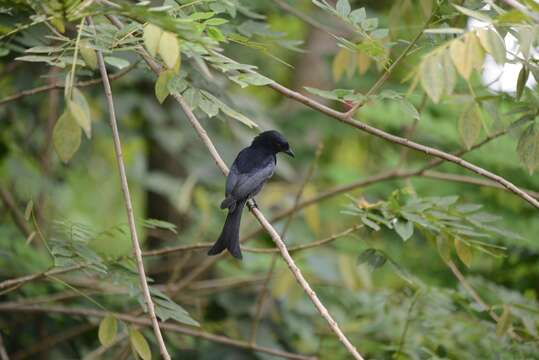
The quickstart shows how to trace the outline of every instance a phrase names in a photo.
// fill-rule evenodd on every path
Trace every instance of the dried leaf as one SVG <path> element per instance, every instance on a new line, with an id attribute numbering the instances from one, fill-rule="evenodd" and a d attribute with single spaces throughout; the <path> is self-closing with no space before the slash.
<path id="1" fill-rule="evenodd" d="M 509 306 L 510 305 L 504 304 L 503 308 L 503 312 L 499 319 L 498 320 L 496 328 L 496 335 L 498 336 L 502 336 L 506 333 L 509 328 L 511 324 L 511 310 Z"/>
<path id="2" fill-rule="evenodd" d="M 368 70 L 371 64 L 371 58 L 365 54 L 361 52 L 357 54 L 356 59 L 357 66 L 359 74 L 361 75 L 365 74 Z"/>
<path id="3" fill-rule="evenodd" d="M 335 82 L 339 81 L 341 79 L 342 75 L 347 69 L 350 63 L 351 55 L 350 51 L 344 48 L 341 48 L 333 60 L 332 69 L 333 78 Z"/>

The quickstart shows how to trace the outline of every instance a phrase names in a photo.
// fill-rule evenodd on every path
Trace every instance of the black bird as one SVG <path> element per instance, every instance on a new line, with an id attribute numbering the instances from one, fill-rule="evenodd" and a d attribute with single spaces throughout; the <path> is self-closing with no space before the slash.
<path id="1" fill-rule="evenodd" d="M 242 212 L 246 202 L 260 191 L 267 180 L 273 175 L 276 164 L 276 153 L 283 152 L 293 157 L 295 157 L 286 139 L 278 131 L 270 130 L 261 133 L 255 137 L 250 146 L 241 150 L 232 165 L 226 181 L 225 198 L 220 205 L 221 209 L 228 208 L 228 214 L 220 236 L 208 253 L 208 255 L 216 255 L 227 249 L 235 258 L 242 259 L 239 241 L 239 232 Z"/>

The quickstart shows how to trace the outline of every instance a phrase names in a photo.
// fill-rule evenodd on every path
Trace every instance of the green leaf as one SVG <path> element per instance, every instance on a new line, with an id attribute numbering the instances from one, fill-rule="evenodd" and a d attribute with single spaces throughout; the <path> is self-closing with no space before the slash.
<path id="1" fill-rule="evenodd" d="M 176 231 L 177 226 L 174 224 L 163 220 L 153 219 L 144 219 L 143 226 L 150 229 L 161 229 L 170 231 L 175 234 L 177 234 L 177 229 Z"/>
<path id="2" fill-rule="evenodd" d="M 121 70 L 121 69 L 125 68 L 130 65 L 129 61 L 126 60 L 122 58 L 116 57 L 108 56 L 104 58 L 104 61 L 110 65 L 115 67 Z"/>
<path id="3" fill-rule="evenodd" d="M 95 49 L 92 48 L 88 40 L 85 39 L 80 41 L 79 46 L 79 50 L 82 57 L 87 66 L 88 66 L 93 69 L 97 69 L 97 55 Z"/>
<path id="4" fill-rule="evenodd" d="M 158 52 L 168 68 L 172 70 L 180 58 L 180 54 L 179 43 L 177 38 L 175 34 L 170 32 L 163 32 L 160 39 L 159 44 Z"/>
<path id="5" fill-rule="evenodd" d="M 352 11 L 349 16 L 349 17 L 353 23 L 358 24 L 360 23 L 366 19 L 366 12 L 364 7 L 357 9 Z"/>
<path id="6" fill-rule="evenodd" d="M 79 148 L 81 141 L 81 136 L 82 130 L 73 117 L 70 111 L 65 111 L 56 122 L 53 131 L 53 142 L 55 150 L 61 160 L 66 163 L 70 160 Z"/>
<path id="7" fill-rule="evenodd" d="M 209 27 L 207 30 L 209 36 L 216 41 L 221 42 L 227 41 L 226 40 L 226 38 L 224 34 L 217 28 L 213 27 Z"/>
<path id="8" fill-rule="evenodd" d="M 88 104 L 82 92 L 76 88 L 72 88 L 72 100 L 68 100 L 68 106 L 69 110 L 76 121 L 83 130 L 88 139 L 92 138 L 91 137 L 91 126 L 90 109 Z"/>
<path id="9" fill-rule="evenodd" d="M 472 262 L 473 256 L 472 249 L 464 242 L 458 238 L 454 238 L 454 244 L 456 252 L 458 257 L 466 266 L 466 267 L 470 268 Z"/>
<path id="10" fill-rule="evenodd" d="M 376 231 L 380 230 L 380 226 L 375 222 L 371 220 L 366 216 L 361 216 L 360 218 L 363 223 L 370 228 Z"/>
<path id="11" fill-rule="evenodd" d="M 202 94 L 199 105 L 200 109 L 206 113 L 210 118 L 216 116 L 219 112 L 219 105 L 215 103 L 212 99 L 204 95 L 205 91 L 202 91 Z"/>
<path id="12" fill-rule="evenodd" d="M 117 319 L 111 313 L 101 320 L 98 331 L 98 337 L 100 342 L 103 346 L 107 346 L 111 344 L 114 340 L 116 336 L 117 332 Z"/>
<path id="13" fill-rule="evenodd" d="M 198 106 L 200 101 L 201 95 L 200 91 L 196 88 L 190 87 L 183 94 L 183 96 L 189 106 L 192 110 L 195 110 Z"/>
<path id="14" fill-rule="evenodd" d="M 519 73 L 517 81 L 516 92 L 516 100 L 520 99 L 524 90 L 525 86 L 529 76 L 529 70 L 527 66 L 523 65 Z"/>
<path id="15" fill-rule="evenodd" d="M 447 263 L 452 260 L 451 259 L 451 249 L 449 243 L 445 237 L 441 236 L 437 236 L 436 239 L 436 243 L 438 252 L 443 261 Z"/>
<path id="16" fill-rule="evenodd" d="M 143 38 L 145 46 L 148 51 L 152 56 L 156 56 L 159 46 L 160 40 L 162 33 L 162 29 L 152 24 L 147 24 L 144 28 Z"/>
<path id="17" fill-rule="evenodd" d="M 131 328 L 129 333 L 130 341 L 132 347 L 137 354 L 144 360 L 151 360 L 152 357 L 150 348 L 146 340 L 140 331 L 133 328 Z"/>
<path id="18" fill-rule="evenodd" d="M 275 82 L 271 79 L 257 73 L 243 73 L 241 74 L 228 77 L 238 84 L 243 88 L 247 87 L 248 85 L 261 86 L 267 85 Z"/>
<path id="19" fill-rule="evenodd" d="M 420 114 L 412 103 L 405 99 L 401 99 L 400 102 L 402 109 L 406 115 L 418 121 L 420 120 Z"/>
<path id="20" fill-rule="evenodd" d="M 492 19 L 487 15 L 458 5 L 454 4 L 453 5 L 454 7 L 463 14 L 487 23 L 492 23 Z"/>
<path id="21" fill-rule="evenodd" d="M 529 25 L 523 25 L 517 27 L 517 34 L 519 46 L 519 51 L 523 53 L 524 59 L 529 59 L 531 47 L 536 37 L 536 29 Z"/>
<path id="22" fill-rule="evenodd" d="M 503 65 L 506 60 L 506 52 L 504 40 L 501 37 L 493 28 L 482 28 L 478 30 L 478 36 L 481 44 L 486 51 L 491 54 L 497 64 Z"/>
<path id="23" fill-rule="evenodd" d="M 387 257 L 380 251 L 373 248 L 371 248 L 364 251 L 359 255 L 358 260 L 358 264 L 362 264 L 366 263 L 372 270 L 382 267 L 387 261 Z"/>
<path id="24" fill-rule="evenodd" d="M 427 55 L 420 64 L 420 81 L 424 90 L 434 103 L 438 103 L 444 93 L 446 86 L 444 77 L 439 75 L 444 73 L 443 64 L 443 58 L 437 54 L 433 54 L 431 55 Z"/>
<path id="25" fill-rule="evenodd" d="M 510 305 L 504 304 L 503 308 L 503 312 L 501 316 L 499 317 L 496 328 L 496 335 L 500 337 L 504 335 L 507 331 L 511 325 L 511 310 L 509 306 Z"/>
<path id="26" fill-rule="evenodd" d="M 349 14 L 351 10 L 351 8 L 350 4 L 348 0 L 338 0 L 336 6 L 337 13 L 342 17 L 348 17 Z"/>
<path id="27" fill-rule="evenodd" d="M 531 123 L 522 134 L 518 142 L 517 148 L 517 152 L 522 163 L 528 170 L 531 175 L 539 165 L 539 132 L 537 132 L 533 123 Z"/>
<path id="28" fill-rule="evenodd" d="M 170 92 L 168 86 L 169 81 L 174 77 L 174 70 L 167 70 L 161 72 L 155 84 L 155 95 L 158 101 L 162 104 Z"/>
<path id="29" fill-rule="evenodd" d="M 397 218 L 396 222 L 394 223 L 394 227 L 397 234 L 401 237 L 403 241 L 406 241 L 413 235 L 414 229 L 412 222 Z"/>
<path id="30" fill-rule="evenodd" d="M 480 110 L 479 106 L 477 104 L 473 103 L 464 111 L 460 114 L 458 122 L 458 131 L 462 142 L 467 149 L 469 149 L 474 145 L 478 138 L 480 134 L 482 124 Z"/>

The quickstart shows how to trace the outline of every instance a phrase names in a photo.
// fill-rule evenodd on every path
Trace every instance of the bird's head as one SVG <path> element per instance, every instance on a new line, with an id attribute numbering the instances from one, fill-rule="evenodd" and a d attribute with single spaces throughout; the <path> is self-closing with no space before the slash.
<path id="1" fill-rule="evenodd" d="M 253 146 L 259 146 L 267 148 L 271 150 L 275 153 L 283 152 L 292 157 L 294 157 L 294 154 L 290 148 L 289 144 L 282 134 L 274 130 L 266 131 L 261 133 L 255 137 L 252 143 Z"/>

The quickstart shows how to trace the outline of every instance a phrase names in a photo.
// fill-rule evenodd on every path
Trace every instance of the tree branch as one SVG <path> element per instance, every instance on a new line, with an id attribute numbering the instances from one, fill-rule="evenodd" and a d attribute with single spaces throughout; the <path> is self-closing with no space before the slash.
<path id="1" fill-rule="evenodd" d="M 193 329 L 189 327 L 176 324 L 160 322 L 160 326 L 164 329 L 175 332 L 231 346 L 269 354 L 289 359 L 308 360 L 313 360 L 317 358 L 315 357 L 291 353 L 261 346 L 253 346 L 245 341 L 235 340 L 224 336 L 216 335 L 202 331 Z M 9 303 L 0 303 L 0 311 L 30 312 L 45 313 L 58 313 L 62 314 L 102 318 L 110 314 L 104 311 L 84 308 L 75 308 L 59 306 L 25 305 L 16 305 Z M 114 316 L 119 320 L 141 326 L 152 326 L 152 322 L 148 319 L 121 313 L 115 313 Z"/>
<path id="2" fill-rule="evenodd" d="M 20 92 L 6 97 L 0 100 L 0 106 L 1 106 L 12 101 L 14 101 L 24 97 L 56 89 L 60 89 L 65 87 L 65 85 L 60 83 L 54 82 L 54 83 L 26 90 Z M 139 62 L 139 60 L 124 69 L 117 72 L 117 73 L 110 75 L 109 79 L 112 81 L 121 78 L 135 68 Z M 81 81 L 74 84 L 74 86 L 79 88 L 92 86 L 101 83 L 102 81 L 101 77 L 94 79 L 85 81 Z"/>
<path id="3" fill-rule="evenodd" d="M 144 297 L 148 312 L 159 347 L 162 358 L 166 360 L 171 360 L 162 336 L 147 282 L 141 251 L 140 243 L 138 239 L 132 205 L 123 158 L 121 145 L 116 118 L 111 88 L 103 56 L 101 51 L 97 50 L 98 64 L 100 71 L 109 112 L 109 119 L 112 132 L 116 157 L 120 178 L 122 191 L 126 208 L 129 228 L 140 280 L 141 289 Z M 88 18 L 91 27 L 94 28 L 92 19 Z"/>
<path id="4" fill-rule="evenodd" d="M 340 112 L 324 105 L 298 92 L 292 90 L 276 82 L 271 82 L 268 86 L 287 97 L 302 103 L 338 121 L 370 134 L 383 139 L 389 142 L 404 146 L 437 158 L 454 163 L 479 175 L 487 178 L 499 184 L 523 199 L 535 207 L 539 209 L 539 201 L 534 198 L 506 179 L 467 161 L 457 156 L 432 147 L 427 146 L 386 132 L 382 130 L 357 120 L 350 118 L 347 113 Z M 212 51 L 213 54 L 228 60 L 233 61 L 227 57 L 217 52 Z M 247 73 L 257 73 L 253 70 L 246 70 Z"/>

